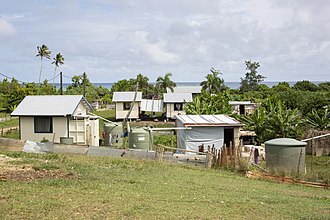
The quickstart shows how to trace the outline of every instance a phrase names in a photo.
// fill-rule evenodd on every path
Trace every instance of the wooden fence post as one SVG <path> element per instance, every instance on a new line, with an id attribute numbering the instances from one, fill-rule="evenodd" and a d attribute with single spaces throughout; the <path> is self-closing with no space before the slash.
<path id="1" fill-rule="evenodd" d="M 212 165 L 212 153 L 209 151 L 211 150 L 210 146 L 208 146 L 207 157 L 206 155 L 207 163 L 207 168 L 210 169 Z"/>

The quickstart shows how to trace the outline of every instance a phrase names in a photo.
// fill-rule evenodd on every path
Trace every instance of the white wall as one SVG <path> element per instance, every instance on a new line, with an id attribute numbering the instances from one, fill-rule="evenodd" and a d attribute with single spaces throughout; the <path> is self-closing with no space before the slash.
<path id="1" fill-rule="evenodd" d="M 116 105 L 116 119 L 124 119 L 129 111 L 130 110 L 123 110 L 124 104 L 120 102 L 117 102 Z M 140 103 L 139 102 L 135 102 L 134 106 L 129 117 L 127 118 L 131 119 L 135 119 L 139 118 L 139 107 Z"/>
<path id="2" fill-rule="evenodd" d="M 29 140 L 37 142 L 39 142 L 44 138 L 50 140 L 48 141 L 53 141 L 53 137 L 54 138 L 54 142 L 60 142 L 60 137 L 66 137 L 67 135 L 67 131 L 66 127 L 67 119 L 64 117 L 53 117 L 53 133 L 34 133 L 34 117 L 20 117 L 20 125 L 21 139 L 24 140 Z"/>
<path id="3" fill-rule="evenodd" d="M 166 117 L 171 119 L 175 119 L 175 116 L 179 114 L 182 115 L 186 115 L 185 111 L 184 110 L 180 111 L 178 111 L 174 110 L 174 105 L 176 104 L 172 103 L 166 103 Z M 183 110 L 185 106 L 185 105 L 184 103 L 183 106 Z"/>
<path id="4" fill-rule="evenodd" d="M 76 109 L 75 110 L 73 114 L 74 115 L 83 115 L 83 116 L 87 115 L 87 109 L 85 105 L 84 106 L 83 102 L 80 102 Z"/>

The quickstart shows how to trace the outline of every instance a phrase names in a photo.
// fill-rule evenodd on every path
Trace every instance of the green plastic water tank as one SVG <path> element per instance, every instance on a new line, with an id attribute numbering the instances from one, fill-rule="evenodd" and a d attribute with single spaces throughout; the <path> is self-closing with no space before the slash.
<path id="1" fill-rule="evenodd" d="M 305 148 L 307 143 L 299 141 L 294 139 L 288 138 L 276 138 L 278 139 L 273 139 L 265 142 L 266 166 L 274 171 L 285 171 L 293 173 L 305 173 Z"/>
<path id="2" fill-rule="evenodd" d="M 147 128 L 133 128 L 128 134 L 128 144 L 129 148 L 136 149 L 143 149 L 147 150 L 151 149 L 150 134 Z"/>
<path id="3" fill-rule="evenodd" d="M 122 146 L 123 140 L 122 136 L 123 134 L 123 127 L 121 123 L 118 123 L 110 122 L 108 123 L 104 123 L 103 129 L 104 133 L 104 145 L 107 146 L 113 146 L 118 147 Z"/>

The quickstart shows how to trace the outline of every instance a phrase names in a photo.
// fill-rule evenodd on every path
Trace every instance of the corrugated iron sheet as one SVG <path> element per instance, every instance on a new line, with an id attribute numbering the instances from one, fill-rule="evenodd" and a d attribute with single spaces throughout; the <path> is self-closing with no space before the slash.
<path id="1" fill-rule="evenodd" d="M 164 103 L 178 103 L 191 102 L 192 100 L 192 94 L 190 93 L 164 93 L 163 95 Z"/>
<path id="2" fill-rule="evenodd" d="M 135 92 L 115 92 L 113 93 L 113 97 L 112 101 L 115 102 L 132 102 L 134 98 Z M 137 92 L 137 94 L 136 101 L 139 102 L 142 100 L 142 92 Z"/>
<path id="3" fill-rule="evenodd" d="M 72 115 L 78 106 L 80 102 L 83 102 L 88 108 L 92 109 L 91 105 L 87 101 L 82 95 L 62 95 L 64 96 L 58 95 L 46 95 L 42 96 L 26 96 L 22 101 L 12 113 L 11 116 L 61 116 Z"/>
<path id="4" fill-rule="evenodd" d="M 183 124 L 186 126 L 242 126 L 242 123 L 233 118 L 226 115 L 220 114 L 222 115 L 178 115 L 176 116 L 176 120 L 178 120 Z"/>

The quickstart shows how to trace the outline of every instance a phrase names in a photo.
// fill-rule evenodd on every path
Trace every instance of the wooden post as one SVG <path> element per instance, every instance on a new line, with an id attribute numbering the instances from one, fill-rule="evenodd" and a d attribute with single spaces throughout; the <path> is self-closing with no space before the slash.
<path id="1" fill-rule="evenodd" d="M 227 152 L 227 148 L 225 144 L 224 147 L 224 165 L 227 166 L 228 164 Z"/>
<path id="2" fill-rule="evenodd" d="M 300 168 L 302 155 L 303 153 L 301 148 L 299 159 L 298 161 L 297 172 L 298 177 L 300 173 Z"/>
<path id="3" fill-rule="evenodd" d="M 217 159 L 218 157 L 217 162 L 217 163 L 218 168 L 221 164 L 221 151 L 222 150 L 218 149 L 218 155 Z"/>
<path id="4" fill-rule="evenodd" d="M 210 146 L 208 146 L 207 157 L 206 155 L 207 163 L 206 167 L 209 169 L 212 167 L 212 152 L 211 154 L 210 149 L 211 151 Z"/>

